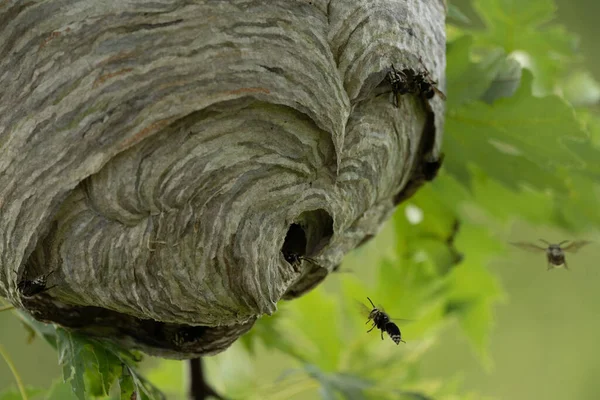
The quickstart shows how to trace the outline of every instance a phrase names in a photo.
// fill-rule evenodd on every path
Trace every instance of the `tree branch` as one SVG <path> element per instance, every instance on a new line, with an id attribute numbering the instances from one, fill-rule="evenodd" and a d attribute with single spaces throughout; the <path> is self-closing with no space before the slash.
<path id="1" fill-rule="evenodd" d="M 208 384 L 205 380 L 203 369 L 202 358 L 189 359 L 190 369 L 190 385 L 189 396 L 190 400 L 204 400 L 212 397 L 218 400 L 227 400 L 215 392 Z"/>

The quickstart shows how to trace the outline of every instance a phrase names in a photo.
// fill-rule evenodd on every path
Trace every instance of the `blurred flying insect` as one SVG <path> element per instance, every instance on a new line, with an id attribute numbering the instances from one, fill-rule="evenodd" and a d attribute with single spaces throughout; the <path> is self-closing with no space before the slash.
<path id="1" fill-rule="evenodd" d="M 535 252 L 539 252 L 541 251 L 546 253 L 547 261 L 547 270 L 549 270 L 563 266 L 567 269 L 569 269 L 565 257 L 565 252 L 570 252 L 574 253 L 584 246 L 592 242 L 585 240 L 574 241 L 566 240 L 556 244 L 552 244 L 542 239 L 538 239 L 542 242 L 546 244 L 545 248 L 534 243 L 526 242 L 511 242 L 509 243 L 524 250 Z M 564 244 L 570 242 L 572 242 L 564 247 L 560 247 Z"/>
<path id="2" fill-rule="evenodd" d="M 387 313 L 381 308 L 376 307 L 369 297 L 367 297 L 373 308 L 370 311 L 367 306 L 360 302 L 361 308 L 369 314 L 366 323 L 373 322 L 372 328 L 367 331 L 367 334 L 377 327 L 381 332 L 381 338 L 383 341 L 383 334 L 385 331 L 397 345 L 401 342 L 406 343 L 403 339 L 402 341 L 401 332 L 398 326 L 393 322 L 391 320 Z"/>

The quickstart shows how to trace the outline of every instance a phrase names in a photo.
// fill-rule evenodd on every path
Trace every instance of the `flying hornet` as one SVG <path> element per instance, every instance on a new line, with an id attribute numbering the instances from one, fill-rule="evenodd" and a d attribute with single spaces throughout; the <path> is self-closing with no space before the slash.
<path id="1" fill-rule="evenodd" d="M 359 302 L 360 306 L 368 317 L 366 323 L 372 322 L 371 329 L 367 330 L 367 334 L 377 327 L 381 332 L 381 338 L 383 341 L 383 334 L 385 331 L 397 345 L 401 342 L 406 343 L 406 342 L 402 340 L 400 329 L 391 319 L 387 313 L 381 308 L 376 307 L 369 297 L 367 297 L 373 308 L 370 310 L 363 303 Z"/>
<path id="2" fill-rule="evenodd" d="M 535 252 L 545 252 L 547 259 L 547 270 L 549 270 L 563 266 L 567 269 L 569 269 L 565 257 L 565 252 L 570 252 L 574 253 L 584 246 L 592 242 L 584 240 L 574 241 L 566 240 L 556 244 L 550 243 L 542 239 L 538 239 L 547 246 L 543 247 L 534 243 L 528 242 L 511 242 L 509 243 L 524 250 Z M 572 242 L 564 247 L 560 247 L 569 242 Z"/>

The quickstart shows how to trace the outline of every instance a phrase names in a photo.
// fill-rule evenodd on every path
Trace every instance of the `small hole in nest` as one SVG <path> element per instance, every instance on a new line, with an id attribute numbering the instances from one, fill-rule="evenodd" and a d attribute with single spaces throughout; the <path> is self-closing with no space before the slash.
<path id="1" fill-rule="evenodd" d="M 306 255 L 307 240 L 305 231 L 299 224 L 293 223 L 290 226 L 286 235 L 283 246 L 281 251 L 286 261 L 295 267 L 299 262 L 301 257 Z"/>
<path id="2" fill-rule="evenodd" d="M 297 217 L 296 222 L 291 224 L 286 235 L 281 251 L 286 261 L 297 271 L 301 263 L 302 259 L 306 257 L 311 257 L 319 252 L 328 245 L 333 235 L 333 219 L 324 209 L 317 209 L 304 212 Z"/>

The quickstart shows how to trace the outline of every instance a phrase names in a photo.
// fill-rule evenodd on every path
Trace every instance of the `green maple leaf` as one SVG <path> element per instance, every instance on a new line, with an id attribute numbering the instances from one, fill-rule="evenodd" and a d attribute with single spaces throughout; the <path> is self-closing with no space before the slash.
<path id="1" fill-rule="evenodd" d="M 79 400 L 85 400 L 85 383 L 84 376 L 86 363 L 83 354 L 85 350 L 84 348 L 87 342 L 79 340 L 77 336 L 68 331 L 60 328 L 56 330 L 56 336 L 59 355 L 59 363 L 62 367 L 63 371 L 63 378 L 65 382 L 70 382 L 73 391 Z"/>
<path id="2" fill-rule="evenodd" d="M 140 359 L 136 354 L 115 346 L 107 342 L 102 342 L 82 336 L 61 328 L 56 328 L 57 347 L 59 354 L 59 363 L 62 367 L 64 381 L 70 383 L 73 392 L 78 399 L 82 400 L 86 398 L 86 393 L 95 397 L 108 395 L 112 385 L 118 380 L 121 387 L 121 396 L 131 396 L 134 390 L 139 399 L 163 399 L 164 395 L 149 382 L 137 373 L 136 367 Z"/>
<path id="3" fill-rule="evenodd" d="M 476 63 L 471 60 L 471 54 L 473 42 L 473 37 L 469 35 L 460 38 L 448 44 L 447 55 L 448 63 L 446 71 L 447 91 L 448 93 L 447 106 L 449 110 L 455 108 L 464 103 L 475 101 L 480 99 L 488 89 L 499 72 L 502 66 L 502 62 L 506 57 L 504 51 L 500 49 L 488 52 L 483 59 Z"/>
<path id="4" fill-rule="evenodd" d="M 516 51 L 523 51 L 529 56 L 528 65 L 535 73 L 537 89 L 548 91 L 552 89 L 558 78 L 568 67 L 570 62 L 575 60 L 576 37 L 567 32 L 565 28 L 555 23 L 549 23 L 554 17 L 556 7 L 553 0 L 475 0 L 472 4 L 486 25 L 486 31 L 476 35 L 476 45 L 483 47 L 492 48 L 501 47 L 509 54 Z"/>
<path id="5" fill-rule="evenodd" d="M 524 71 L 522 85 L 514 96 L 500 99 L 490 105 L 482 102 L 476 102 L 452 110 L 448 113 L 446 127 L 445 150 L 449 156 L 445 165 L 448 171 L 468 186 L 471 178 L 466 158 L 492 178 L 515 190 L 522 184 L 539 189 L 553 189 L 557 192 L 567 191 L 566 183 L 558 171 L 579 172 L 589 168 L 592 160 L 600 159 L 600 151 L 592 146 L 587 135 L 582 129 L 571 106 L 556 96 L 550 96 L 541 98 L 532 96 L 530 89 L 532 77 L 528 71 Z M 588 153 L 583 159 L 574 148 L 584 147 Z"/>

